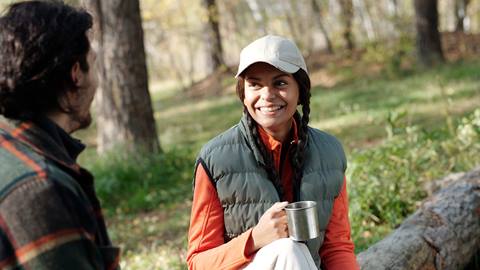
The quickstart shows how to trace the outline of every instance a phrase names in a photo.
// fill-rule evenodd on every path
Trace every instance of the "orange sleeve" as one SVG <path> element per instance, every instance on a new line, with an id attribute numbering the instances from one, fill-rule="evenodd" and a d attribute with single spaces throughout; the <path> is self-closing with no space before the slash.
<path id="1" fill-rule="evenodd" d="M 342 269 L 343 270 L 355 270 L 359 269 L 354 252 L 354 245 L 352 240 L 348 215 L 348 197 L 346 187 L 346 178 L 344 178 L 344 183 L 341 191 L 338 197 L 335 199 L 330 220 L 327 226 L 325 234 L 324 242 L 319 252 L 319 254 L 322 259 L 322 263 L 325 267 L 325 269 L 332 270 Z"/>
<path id="2" fill-rule="evenodd" d="M 251 261 L 253 256 L 249 250 L 251 250 L 251 229 L 228 242 L 224 244 L 224 230 L 223 209 L 218 198 L 216 190 L 201 163 L 197 167 L 195 178 L 195 186 L 191 213 L 190 226 L 188 234 L 188 244 L 187 261 L 189 269 L 201 270 L 204 269 L 239 269 L 245 264 Z"/>

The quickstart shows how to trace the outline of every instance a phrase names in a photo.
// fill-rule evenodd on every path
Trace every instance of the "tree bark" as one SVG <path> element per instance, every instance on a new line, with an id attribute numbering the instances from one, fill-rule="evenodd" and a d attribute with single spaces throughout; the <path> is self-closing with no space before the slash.
<path id="1" fill-rule="evenodd" d="M 250 10 L 255 21 L 257 26 L 258 32 L 262 36 L 267 34 L 266 25 L 266 21 L 264 15 L 264 13 L 260 6 L 260 3 L 256 0 L 246 0 L 246 2 Z"/>
<path id="2" fill-rule="evenodd" d="M 220 68 L 224 64 L 223 57 L 223 51 L 221 37 L 219 27 L 219 15 L 218 6 L 215 0 L 202 0 L 202 4 L 207 12 L 207 17 L 208 21 L 205 25 L 204 36 L 204 41 L 207 51 L 207 65 L 210 69 L 207 73 L 211 74 Z"/>
<path id="3" fill-rule="evenodd" d="M 465 26 L 464 22 L 466 17 L 467 9 L 468 6 L 470 2 L 470 0 L 455 0 L 455 14 L 456 24 L 455 31 L 464 32 L 465 30 Z"/>
<path id="4" fill-rule="evenodd" d="M 289 0 L 285 0 L 284 4 L 284 10 L 285 20 L 287 23 L 288 28 L 291 36 L 301 51 L 304 49 L 304 44 L 299 32 L 300 32 L 297 28 L 299 21 L 296 19 L 299 18 L 297 10 L 296 3 L 293 1 Z"/>
<path id="5" fill-rule="evenodd" d="M 396 0 L 388 0 L 387 3 L 387 8 L 389 15 L 393 17 L 393 18 L 397 18 L 398 16 L 398 1 Z"/>
<path id="6" fill-rule="evenodd" d="M 312 9 L 314 13 L 317 16 L 320 29 L 324 37 L 326 44 L 328 53 L 333 53 L 333 47 L 330 39 L 322 20 L 322 14 L 321 9 L 319 5 L 316 0 L 311 0 Z"/>
<path id="7" fill-rule="evenodd" d="M 116 147 L 120 147 L 130 153 L 161 152 L 156 128 L 148 85 L 148 79 L 145 55 L 143 31 L 141 21 L 139 0 L 111 0 L 107 1 L 93 0 L 83 0 L 87 7 L 97 19 L 95 28 L 97 39 L 97 57 L 100 65 L 100 86 L 96 96 L 97 118 L 97 149 L 99 153 L 103 153 Z"/>
<path id="8" fill-rule="evenodd" d="M 346 48 L 350 51 L 352 51 L 354 47 L 353 36 L 352 31 L 353 15 L 354 17 L 353 5 L 352 0 L 339 0 L 339 2 L 341 9 L 341 20 L 343 27 L 343 31 L 342 35 L 344 39 Z"/>
<path id="9" fill-rule="evenodd" d="M 79 4 L 79 0 L 65 0 L 64 2 L 67 4 L 74 6 L 78 6 Z"/>
<path id="10" fill-rule="evenodd" d="M 421 63 L 426 66 L 431 66 L 439 62 L 443 62 L 444 60 L 438 28 L 438 17 L 437 0 L 414 0 L 415 11 L 416 15 L 416 22 L 417 36 L 416 40 L 417 46 L 417 53 Z"/>
<path id="11" fill-rule="evenodd" d="M 363 0 L 353 0 L 353 4 L 355 12 L 355 14 L 358 14 L 361 20 L 366 36 L 368 41 L 372 41 L 376 39 L 376 36 L 371 18 L 368 8 Z"/>
<path id="12" fill-rule="evenodd" d="M 193 60 L 195 56 L 195 51 L 196 53 L 197 49 L 195 45 L 194 34 L 189 29 L 185 35 L 185 43 L 188 50 L 187 54 L 188 52 L 189 59 L 191 59 L 188 64 L 187 71 L 188 83 L 186 88 L 185 89 L 186 91 L 194 84 L 195 80 L 195 72 L 196 74 L 195 65 L 195 61 Z"/>
<path id="13" fill-rule="evenodd" d="M 404 221 L 399 228 L 386 238 L 358 255 L 357 259 L 362 269 L 375 269 L 379 270 L 386 269 L 398 270 L 443 269 L 463 269 L 480 249 L 480 167 L 470 172 L 452 175 L 440 180 L 440 184 L 433 185 L 433 189 L 444 186 L 441 190 L 429 197 L 415 213 Z"/>

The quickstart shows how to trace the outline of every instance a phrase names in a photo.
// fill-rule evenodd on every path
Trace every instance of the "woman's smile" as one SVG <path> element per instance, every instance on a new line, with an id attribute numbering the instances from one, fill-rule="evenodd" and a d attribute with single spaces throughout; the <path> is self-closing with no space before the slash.
<path id="1" fill-rule="evenodd" d="M 283 109 L 287 106 L 283 105 L 269 105 L 265 106 L 260 106 L 255 109 L 259 110 L 262 113 L 266 115 L 273 115 L 278 112 L 283 111 Z"/>
<path id="2" fill-rule="evenodd" d="M 279 141 L 283 141 L 284 137 L 289 133 L 292 123 L 293 116 L 296 111 L 299 98 L 299 89 L 298 84 L 291 74 L 283 72 L 272 66 L 266 63 L 258 62 L 247 68 L 244 75 L 245 87 L 243 103 L 254 120 L 268 133 Z"/>

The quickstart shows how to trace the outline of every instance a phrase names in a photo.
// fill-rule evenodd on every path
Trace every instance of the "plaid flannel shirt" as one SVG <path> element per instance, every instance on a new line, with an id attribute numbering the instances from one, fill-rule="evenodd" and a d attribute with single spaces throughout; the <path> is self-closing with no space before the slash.
<path id="1" fill-rule="evenodd" d="M 106 229 L 99 202 L 95 194 L 92 175 L 76 163 L 66 150 L 64 145 L 46 132 L 31 122 L 13 121 L 0 117 L 0 269 L 66 269 L 70 270 L 81 269 L 119 269 L 119 249 L 111 245 Z"/>

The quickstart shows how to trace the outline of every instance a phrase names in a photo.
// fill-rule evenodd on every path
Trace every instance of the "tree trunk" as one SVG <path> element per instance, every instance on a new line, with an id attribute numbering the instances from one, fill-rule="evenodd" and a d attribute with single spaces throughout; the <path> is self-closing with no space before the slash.
<path id="1" fill-rule="evenodd" d="M 169 60 L 170 66 L 174 74 L 175 74 L 176 80 L 180 85 L 181 90 L 182 92 L 186 92 L 188 90 L 189 86 L 185 85 L 184 80 L 184 75 L 187 76 L 191 77 L 191 75 L 187 74 L 184 73 L 180 67 L 180 64 L 178 63 L 178 59 L 175 54 L 170 42 L 166 42 L 165 45 L 166 49 L 163 53 L 167 54 Z"/>
<path id="2" fill-rule="evenodd" d="M 65 0 L 64 2 L 67 4 L 74 6 L 78 6 L 79 4 L 79 0 Z"/>
<path id="3" fill-rule="evenodd" d="M 373 26 L 373 25 L 369 11 L 364 1 L 362 0 L 353 0 L 353 4 L 355 11 L 355 13 L 359 15 L 368 41 L 372 41 L 375 40 L 376 36 Z"/>
<path id="4" fill-rule="evenodd" d="M 417 42 L 417 53 L 421 63 L 426 66 L 431 66 L 439 62 L 443 62 L 444 59 L 440 39 L 440 35 L 438 29 L 438 17 L 437 0 L 414 0 L 415 11 L 416 15 Z"/>
<path id="5" fill-rule="evenodd" d="M 259 34 L 263 36 L 267 34 L 266 25 L 266 23 L 263 12 L 258 1 L 256 0 L 246 0 L 248 6 L 256 23 Z"/>
<path id="6" fill-rule="evenodd" d="M 322 20 L 322 13 L 319 5 L 316 0 L 311 0 L 312 8 L 315 15 L 316 13 L 316 15 L 318 19 L 319 26 L 326 43 L 328 53 L 333 53 L 333 47 L 330 39 Z"/>
<path id="7" fill-rule="evenodd" d="M 456 24 L 455 31 L 463 32 L 465 31 L 465 27 L 464 23 L 466 16 L 468 4 L 470 3 L 470 0 L 455 0 L 455 14 Z"/>
<path id="8" fill-rule="evenodd" d="M 246 21 L 250 21 L 251 19 L 249 15 L 253 13 L 247 2 L 240 2 L 243 4 L 233 5 L 235 4 L 228 5 L 224 5 L 227 7 L 224 14 L 229 18 L 229 23 L 228 33 L 235 33 L 231 38 L 230 45 L 239 51 L 242 47 L 245 40 L 250 40 L 249 33 L 250 35 L 249 29 L 244 27 Z M 268 18 L 266 17 L 266 13 L 263 13 L 264 18 L 262 19 L 266 20 L 265 25 L 268 25 Z M 236 3 L 232 1 L 227 3 Z M 245 35 L 247 31 L 248 35 Z"/>
<path id="9" fill-rule="evenodd" d="M 98 58 L 100 69 L 100 86 L 96 96 L 97 112 L 97 133 L 98 152 L 102 153 L 118 146 L 130 153 L 161 152 L 156 130 L 148 84 L 148 79 L 145 55 L 143 32 L 140 13 L 140 8 L 138 0 L 111 0 L 107 1 L 93 0 L 83 0 L 86 5 L 96 18 L 96 24 L 95 29 L 98 42 Z"/>
<path id="10" fill-rule="evenodd" d="M 296 4 L 294 1 L 288 0 L 284 0 L 285 2 L 284 8 L 284 13 L 289 31 L 292 38 L 295 42 L 298 47 L 301 51 L 305 48 L 304 47 L 303 41 L 297 28 L 299 22 L 297 19 L 299 18 L 297 10 Z"/>
<path id="11" fill-rule="evenodd" d="M 387 3 L 387 8 L 389 15 L 390 16 L 396 19 L 398 16 L 398 4 L 397 0 L 388 0 Z"/>
<path id="12" fill-rule="evenodd" d="M 468 173 L 456 174 L 448 176 L 438 182 L 437 187 L 445 186 L 440 191 L 429 197 L 415 213 L 404 221 L 401 226 L 386 238 L 358 255 L 357 259 L 362 269 L 420 270 L 433 269 L 463 269 L 473 258 L 480 249 L 480 167 Z"/>
<path id="13" fill-rule="evenodd" d="M 219 27 L 219 15 L 218 6 L 215 0 L 202 0 L 202 4 L 207 12 L 207 17 L 208 21 L 205 25 L 204 36 L 204 41 L 207 51 L 207 67 L 209 67 L 208 73 L 211 74 L 220 68 L 224 64 L 223 57 L 223 53 L 222 44 Z"/>
<path id="14" fill-rule="evenodd" d="M 187 14 L 185 4 L 180 10 L 182 15 L 184 18 L 187 29 L 184 35 L 185 44 L 187 48 L 187 53 L 189 61 L 188 62 L 186 78 L 187 76 L 187 84 L 184 91 L 187 91 L 194 84 L 195 80 L 195 72 L 196 74 L 195 65 L 196 61 L 194 60 L 196 55 L 197 49 L 195 39 L 195 32 L 191 28 L 191 24 L 189 18 Z"/>
<path id="15" fill-rule="evenodd" d="M 346 47 L 349 51 L 352 51 L 354 47 L 353 37 L 352 30 L 352 25 L 354 13 L 353 10 L 353 5 L 352 0 L 339 0 L 339 2 L 341 9 L 341 20 L 343 27 L 343 31 L 342 35 L 344 39 Z"/>

